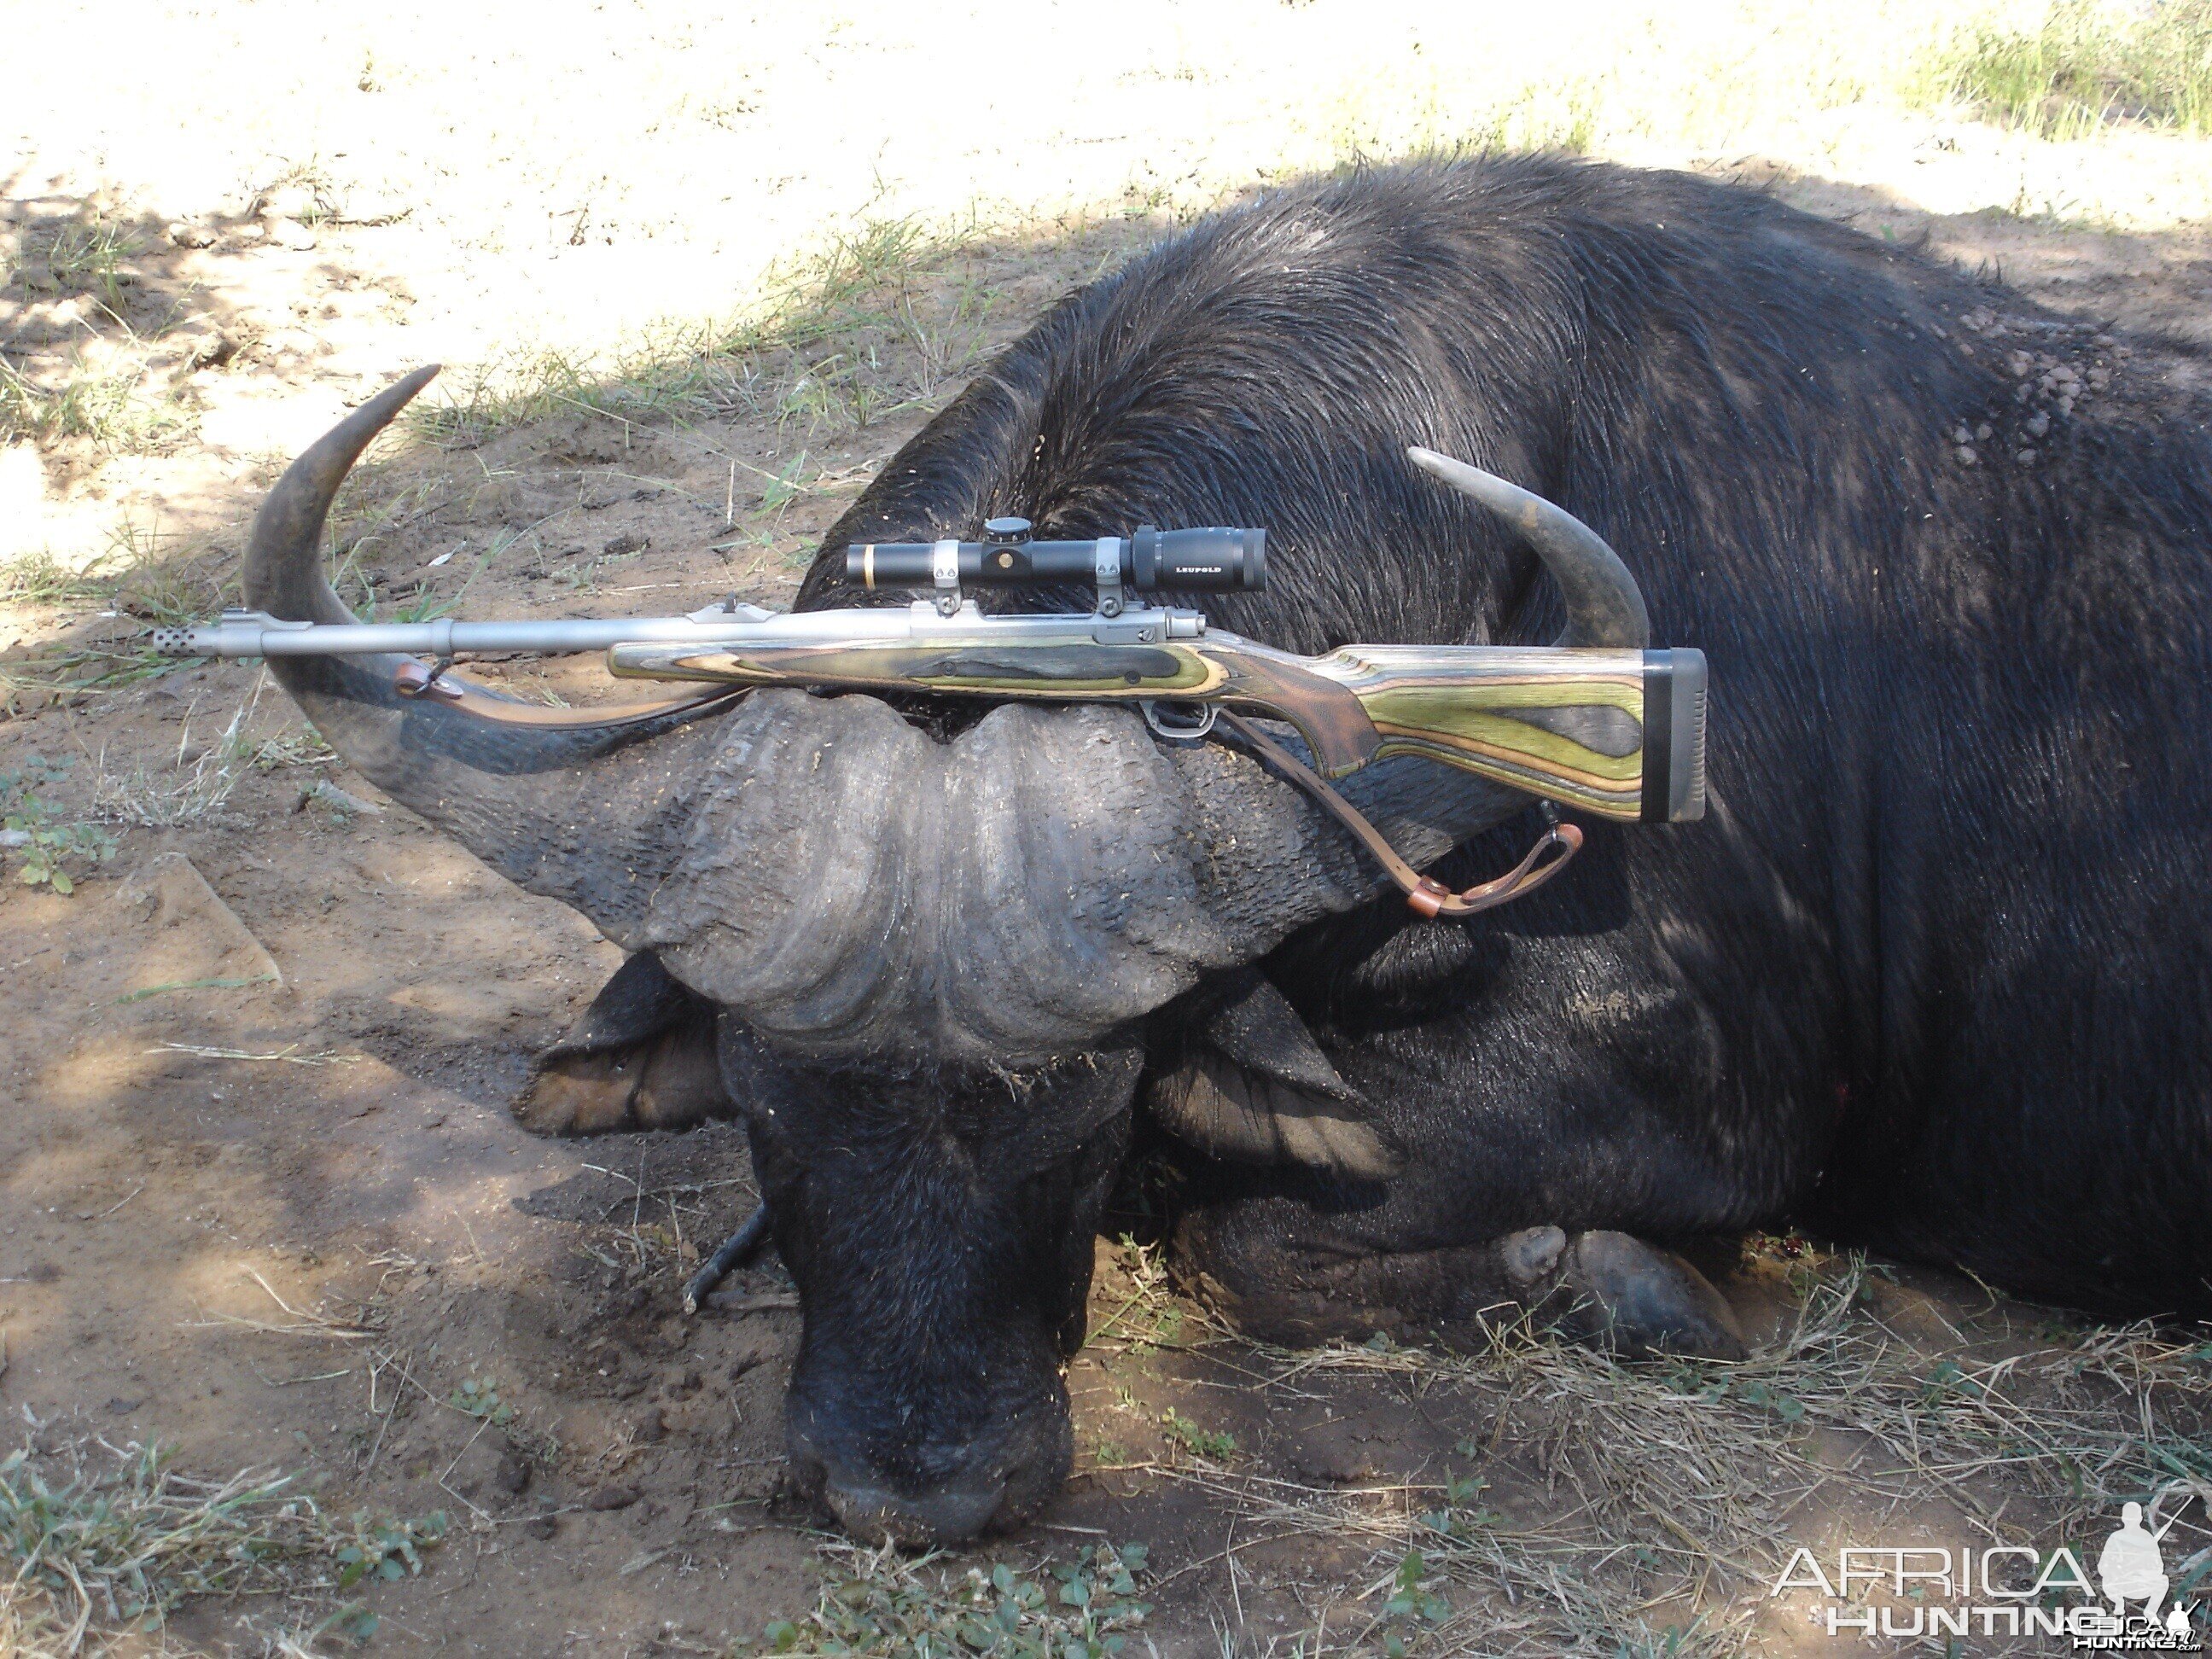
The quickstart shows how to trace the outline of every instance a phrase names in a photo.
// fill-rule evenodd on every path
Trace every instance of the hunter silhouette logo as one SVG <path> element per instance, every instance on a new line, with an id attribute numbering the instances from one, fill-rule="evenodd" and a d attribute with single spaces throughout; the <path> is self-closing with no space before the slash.
<path id="1" fill-rule="evenodd" d="M 2065 1638 L 2075 1651 L 2201 1653 L 2203 1648 L 2192 1626 L 2193 1605 L 2164 1605 L 2172 1587 L 2160 1544 L 2179 1517 L 2147 1525 L 2143 1504 L 2130 1501 L 2098 1553 L 2094 1581 L 2072 1547 L 2045 1552 L 2021 1545 L 1954 1549 L 1936 1547 L 1843 1547 L 1835 1553 L 1832 1570 L 1806 1547 L 1797 1550 L 1770 1591 L 1770 1597 L 1811 1589 L 1828 1599 L 1807 1611 L 1830 1637 L 1856 1635 L 1865 1639 L 1978 1635 Z"/>
<path id="2" fill-rule="evenodd" d="M 2109 1537 L 2099 1556 L 2098 1572 L 2100 1583 L 2116 1615 L 2124 1616 L 2126 1601 L 2141 1601 L 2142 1617 L 2154 1622 L 2169 1584 L 2164 1568 L 2160 1543 L 2175 1522 L 2170 1519 L 2154 1534 L 2144 1528 L 2142 1505 L 2130 1501 L 2124 1505 L 2121 1528 Z M 2188 1627 L 2184 1615 L 2182 1629 Z"/>

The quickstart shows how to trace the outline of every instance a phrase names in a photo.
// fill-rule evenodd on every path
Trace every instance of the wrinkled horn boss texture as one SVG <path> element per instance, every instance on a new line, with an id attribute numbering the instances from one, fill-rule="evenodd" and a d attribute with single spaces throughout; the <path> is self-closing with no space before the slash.
<path id="1" fill-rule="evenodd" d="M 712 765 L 697 786 L 686 847 L 650 907 L 641 942 L 658 948 L 678 976 L 701 994 L 733 1008 L 788 1051 L 1016 1064 L 1066 1052 L 1174 997 L 1205 971 L 1232 962 L 1240 942 L 1211 915 L 1196 866 L 1205 854 L 1186 829 L 1182 779 L 1135 719 L 1108 709 L 1000 707 L 951 744 L 939 744 L 878 701 L 769 690 L 729 717 Z"/>

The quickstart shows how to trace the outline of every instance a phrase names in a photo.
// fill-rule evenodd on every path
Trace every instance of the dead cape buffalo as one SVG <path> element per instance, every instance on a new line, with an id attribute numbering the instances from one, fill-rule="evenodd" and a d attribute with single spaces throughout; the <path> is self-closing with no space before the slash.
<path id="1" fill-rule="evenodd" d="M 1468 925 L 1417 921 L 1307 801 L 1230 748 L 1160 744 L 1130 713 L 1002 705 L 967 720 L 860 696 L 760 692 L 694 722 L 509 728 L 392 696 L 392 661 L 270 665 L 350 763 L 524 887 L 572 904 L 633 953 L 525 1108 L 539 1127 L 570 1130 L 740 1113 L 805 1318 L 787 1409 L 793 1462 L 856 1530 L 949 1540 L 1030 1515 L 1064 1478 L 1071 1439 L 1059 1363 L 1080 1340 L 1095 1224 L 1140 1118 L 1182 1165 L 1176 1250 L 1182 1272 L 1249 1330 L 1277 1336 L 1466 1327 L 1489 1306 L 1548 1304 L 1621 1343 L 1727 1352 L 1738 1339 L 1712 1290 L 1657 1244 L 1790 1218 L 2036 1295 L 2109 1311 L 2206 1311 L 2212 1242 L 2208 881 L 2212 489 L 2202 358 L 2154 339 L 2120 344 L 1984 281 L 1737 188 L 1602 166 L 1504 159 L 1366 172 L 1280 190 L 1200 224 L 1060 303 L 902 449 L 827 538 L 801 605 L 854 603 L 838 574 L 848 541 L 954 536 L 1006 512 L 1068 537 L 1157 523 L 1267 525 L 1272 585 L 1212 607 L 1224 626 L 1304 653 L 1351 641 L 1510 641 L 1602 634 L 1506 528 L 1407 465 L 1408 443 L 1458 454 L 1553 497 L 1613 543 L 1641 581 L 1660 641 L 1701 646 L 1714 665 L 1711 817 L 1697 825 L 1589 829 L 1583 859 L 1537 896 Z M 1370 768 L 1352 791 L 1410 854 L 1461 882 L 1504 868 L 1532 834 L 1527 800 L 1411 760 Z M 342 619 L 314 551 L 331 491 L 415 380 L 361 410 L 295 466 L 256 523 L 248 600 L 284 617 Z"/>

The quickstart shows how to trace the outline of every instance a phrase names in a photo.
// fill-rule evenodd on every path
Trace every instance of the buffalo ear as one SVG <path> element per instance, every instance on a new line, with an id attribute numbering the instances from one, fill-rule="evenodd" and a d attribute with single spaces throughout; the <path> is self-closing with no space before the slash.
<path id="1" fill-rule="evenodd" d="M 1396 1173 L 1403 1160 L 1368 1123 L 1366 1103 L 1340 1076 L 1296 1012 L 1272 983 L 1255 973 L 1247 973 L 1204 1027 L 1177 1066 L 1154 1080 L 1148 1101 L 1154 1115 L 1168 1131 L 1215 1156 L 1239 1162 L 1299 1164 L 1352 1180 L 1382 1180 Z"/>
<path id="2" fill-rule="evenodd" d="M 531 1080 L 512 1109 L 520 1121 L 535 1133 L 561 1136 L 590 1135 L 622 1130 L 684 1128 L 711 1118 L 734 1117 L 738 1109 L 726 1093 L 717 1058 L 714 1007 L 675 980 L 653 951 L 630 956 L 564 1037 L 538 1055 Z"/>

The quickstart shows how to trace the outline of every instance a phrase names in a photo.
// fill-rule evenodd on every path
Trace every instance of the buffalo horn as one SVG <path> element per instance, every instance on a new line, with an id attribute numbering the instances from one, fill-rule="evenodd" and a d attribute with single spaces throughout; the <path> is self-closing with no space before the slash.
<path id="1" fill-rule="evenodd" d="M 344 624 L 356 620 L 324 577 L 318 553 L 321 533 L 331 501 L 362 453 L 440 371 L 438 364 L 420 368 L 364 404 L 301 454 L 273 487 L 256 518 L 244 562 L 243 586 L 249 604 L 283 619 Z"/>
<path id="2" fill-rule="evenodd" d="M 620 723 L 512 724 L 478 718 L 434 699 L 402 699 L 393 677 L 413 659 L 390 655 L 355 658 L 275 658 L 266 666 L 335 750 L 380 790 L 452 833 L 519 885 L 574 905 L 617 939 L 638 920 L 653 890 L 676 855 L 691 784 L 712 753 L 713 721 L 676 731 L 696 709 Z M 273 489 L 255 520 L 242 569 L 245 602 L 280 618 L 342 624 L 355 620 L 325 577 L 319 556 L 324 526 L 333 498 L 359 455 L 437 373 L 435 366 L 416 370 L 362 405 L 299 456 Z M 508 701 L 486 687 L 480 696 Z"/>
<path id="3" fill-rule="evenodd" d="M 1648 647 L 1650 633 L 1648 613 L 1638 585 L 1620 558 L 1596 532 L 1562 507 L 1494 474 L 1429 449 L 1414 446 L 1407 452 L 1416 465 L 1511 524 L 1541 559 L 1563 593 L 1568 618 L 1566 629 L 1555 642 L 1558 646 L 1642 649 Z"/>

